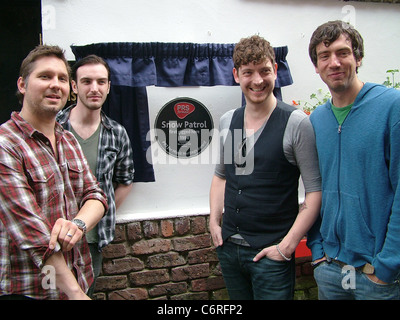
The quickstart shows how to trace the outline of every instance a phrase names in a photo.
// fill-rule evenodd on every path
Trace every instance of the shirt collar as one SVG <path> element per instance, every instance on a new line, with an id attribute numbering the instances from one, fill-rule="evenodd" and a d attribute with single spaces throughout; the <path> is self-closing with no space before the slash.
<path id="1" fill-rule="evenodd" d="M 14 111 L 11 115 L 11 119 L 15 122 L 18 128 L 26 135 L 32 138 L 39 135 L 42 136 L 44 135 L 20 116 L 19 112 Z M 59 141 L 64 133 L 64 130 L 56 121 L 55 126 L 55 130 L 56 140 Z"/>
<path id="2" fill-rule="evenodd" d="M 71 110 L 77 105 L 75 104 L 74 104 L 67 107 L 63 110 L 61 111 L 59 116 L 57 118 L 60 124 L 63 125 L 68 121 L 70 114 Z M 101 110 L 101 120 L 102 124 L 106 129 L 111 130 L 113 127 L 111 123 L 105 114 L 103 110 Z"/>

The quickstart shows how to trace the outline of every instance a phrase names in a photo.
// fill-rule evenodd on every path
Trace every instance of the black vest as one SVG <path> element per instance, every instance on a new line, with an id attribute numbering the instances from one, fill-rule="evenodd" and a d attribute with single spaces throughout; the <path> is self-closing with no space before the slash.
<path id="1" fill-rule="evenodd" d="M 288 120 L 295 108 L 278 101 L 277 106 L 271 115 L 262 132 L 255 144 L 253 152 L 254 160 L 254 171 L 250 174 L 237 175 L 235 161 L 225 161 L 226 186 L 225 191 L 225 207 L 223 218 L 222 232 L 224 241 L 230 236 L 238 232 L 253 248 L 262 248 L 277 242 L 285 236 L 293 224 L 298 213 L 298 184 L 300 173 L 297 167 L 288 162 L 283 151 L 283 139 Z M 231 137 L 234 137 L 234 129 L 243 129 L 244 106 L 234 112 L 230 126 Z M 237 151 L 238 141 L 232 138 L 226 140 L 225 148 L 232 148 L 232 159 Z"/>

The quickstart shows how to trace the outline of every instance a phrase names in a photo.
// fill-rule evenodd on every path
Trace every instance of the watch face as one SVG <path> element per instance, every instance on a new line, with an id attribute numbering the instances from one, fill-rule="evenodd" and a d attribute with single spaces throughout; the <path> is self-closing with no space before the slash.
<path id="1" fill-rule="evenodd" d="M 73 221 L 76 225 L 80 227 L 84 227 L 85 223 L 81 220 L 77 219 L 74 219 Z"/>
<path id="2" fill-rule="evenodd" d="M 81 230 L 85 232 L 86 228 L 86 226 L 85 222 L 79 219 L 73 219 L 72 222 L 76 224 L 79 227 L 77 228 L 83 229 Z"/>

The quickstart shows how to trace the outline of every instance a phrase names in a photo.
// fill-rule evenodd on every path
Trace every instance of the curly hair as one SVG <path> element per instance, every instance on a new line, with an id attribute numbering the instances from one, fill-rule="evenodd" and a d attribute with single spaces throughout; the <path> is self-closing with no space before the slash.
<path id="1" fill-rule="evenodd" d="M 320 43 L 324 43 L 327 48 L 343 34 L 351 41 L 354 58 L 358 61 L 364 57 L 364 48 L 363 39 L 358 31 L 348 23 L 338 20 L 334 21 L 331 21 L 321 25 L 314 32 L 310 40 L 309 49 L 309 55 L 313 64 L 317 67 L 317 55 L 316 48 Z"/>
<path id="2" fill-rule="evenodd" d="M 257 35 L 252 36 L 247 38 L 242 38 L 236 45 L 234 49 L 233 56 L 234 67 L 238 70 L 240 66 L 249 64 L 253 62 L 258 63 L 264 61 L 268 59 L 271 60 L 272 64 L 275 64 L 275 53 L 273 48 L 268 41 L 261 37 Z"/>

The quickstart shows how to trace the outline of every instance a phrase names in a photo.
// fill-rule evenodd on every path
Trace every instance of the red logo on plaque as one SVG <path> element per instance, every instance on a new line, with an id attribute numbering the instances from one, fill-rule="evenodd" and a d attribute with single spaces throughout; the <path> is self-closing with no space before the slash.
<path id="1" fill-rule="evenodd" d="M 174 105 L 174 111 L 177 116 L 179 119 L 183 119 L 193 112 L 195 110 L 195 106 L 194 105 L 190 103 L 185 102 L 183 103 L 178 103 Z"/>

